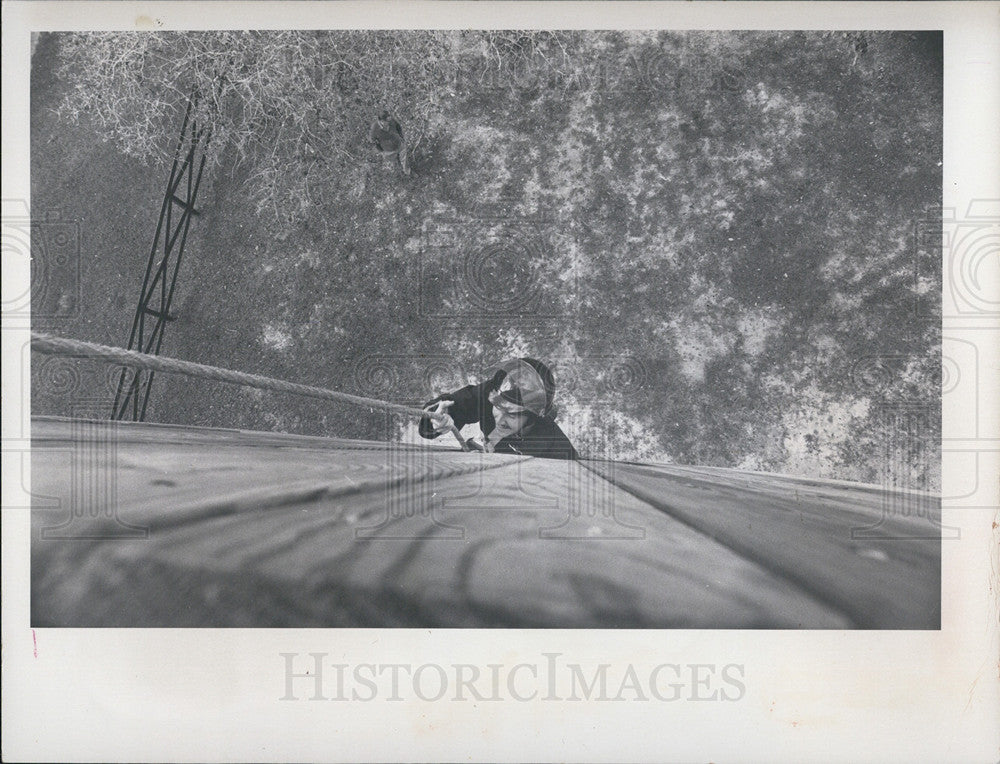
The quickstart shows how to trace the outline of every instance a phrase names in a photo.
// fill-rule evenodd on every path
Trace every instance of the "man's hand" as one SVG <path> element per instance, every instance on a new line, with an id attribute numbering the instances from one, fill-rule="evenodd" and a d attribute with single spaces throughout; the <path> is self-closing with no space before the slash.
<path id="1" fill-rule="evenodd" d="M 475 451 L 483 453 L 487 453 L 489 450 L 483 441 L 478 437 L 471 438 L 466 441 L 467 446 L 469 446 L 469 450 Z"/>
<path id="2" fill-rule="evenodd" d="M 435 415 L 435 418 L 430 418 L 434 428 L 432 433 L 437 436 L 449 430 L 454 426 L 454 422 L 450 415 L 446 411 L 454 404 L 454 400 L 440 400 L 435 405 L 426 407 L 425 410 Z"/>

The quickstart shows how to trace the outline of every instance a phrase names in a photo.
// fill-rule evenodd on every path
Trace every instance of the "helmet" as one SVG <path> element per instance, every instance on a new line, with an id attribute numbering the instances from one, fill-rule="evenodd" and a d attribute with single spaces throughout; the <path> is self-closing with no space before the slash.
<path id="1" fill-rule="evenodd" d="M 493 379 L 493 390 L 490 397 L 500 404 L 505 402 L 539 417 L 550 416 L 554 409 L 553 404 L 555 385 L 552 373 L 545 364 L 530 358 L 521 358 L 507 361 L 501 364 Z"/>

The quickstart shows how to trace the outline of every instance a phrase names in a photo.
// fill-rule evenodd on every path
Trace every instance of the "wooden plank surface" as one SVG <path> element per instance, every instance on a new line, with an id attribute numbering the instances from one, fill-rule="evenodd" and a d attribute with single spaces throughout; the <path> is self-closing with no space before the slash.
<path id="1" fill-rule="evenodd" d="M 579 463 L 346 442 L 233 431 L 106 423 L 78 424 L 40 417 L 33 422 L 32 492 L 40 498 L 32 512 L 32 622 L 40 626 L 444 626 L 774 628 L 845 628 L 851 623 L 839 608 L 822 601 L 802 585 L 615 486 Z M 113 476 L 114 490 L 99 490 Z M 67 524 L 71 511 L 83 514 Z"/>
<path id="2" fill-rule="evenodd" d="M 941 564 L 940 500 L 937 496 L 912 492 L 892 492 L 865 485 L 849 485 L 708 468 L 641 465 L 595 462 L 588 465 L 625 490 L 794 583 L 834 609 L 847 614 L 858 628 L 939 628 Z"/>
<path id="3" fill-rule="evenodd" d="M 74 484 L 85 501 L 97 492 L 92 484 L 87 492 L 80 492 L 83 468 L 112 483 L 119 518 L 147 529 L 189 523 L 204 515 L 244 511 L 309 500 L 322 496 L 335 497 L 386 489 L 411 482 L 436 479 L 483 468 L 456 449 L 441 450 L 402 445 L 388 449 L 385 443 L 333 440 L 231 430 L 124 423 L 73 423 L 67 420 L 39 419 L 32 427 L 32 451 L 47 469 L 33 471 L 35 493 L 53 491 L 68 499 Z M 91 518 L 88 513 L 77 524 L 98 535 L 115 534 L 117 521 L 103 512 Z M 485 467 L 495 468 L 527 457 L 497 456 Z M 39 517 L 50 527 L 60 521 L 51 511 L 41 510 Z M 113 498 L 108 494 L 99 498 L 105 503 Z M 103 484 L 106 494 L 113 489 Z"/>

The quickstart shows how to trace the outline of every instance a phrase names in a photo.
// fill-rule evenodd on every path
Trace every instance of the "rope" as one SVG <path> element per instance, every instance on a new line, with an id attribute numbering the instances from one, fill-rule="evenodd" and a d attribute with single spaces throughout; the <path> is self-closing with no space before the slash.
<path id="1" fill-rule="evenodd" d="M 88 342 L 54 336 L 31 331 L 31 349 L 40 353 L 80 358 L 97 359 L 135 368 L 182 375 L 267 390 L 290 393 L 307 397 L 336 401 L 369 408 L 376 408 L 418 418 L 426 417 L 440 425 L 445 425 L 449 417 L 437 414 L 418 408 L 311 386 L 165 357 Z M 448 429 L 455 436 L 463 450 L 471 450 L 453 423 Z"/>

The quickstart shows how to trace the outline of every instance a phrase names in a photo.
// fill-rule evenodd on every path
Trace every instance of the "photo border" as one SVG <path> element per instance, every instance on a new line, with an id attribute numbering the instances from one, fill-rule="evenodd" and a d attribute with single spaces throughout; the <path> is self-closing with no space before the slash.
<path id="1" fill-rule="evenodd" d="M 975 366 L 959 369 L 977 380 L 981 403 L 974 420 L 958 401 L 944 402 L 942 523 L 962 533 L 942 544 L 942 628 L 938 631 L 457 630 L 453 629 L 31 629 L 29 621 L 30 389 L 25 363 L 28 326 L 3 320 L 3 694 L 3 760 L 460 760 L 808 760 L 996 760 L 999 741 L 1000 681 L 997 668 L 998 504 L 1000 323 L 995 315 L 964 312 L 944 301 L 943 335 L 976 348 Z M 401 28 L 943 29 L 945 50 L 944 207 L 964 213 L 979 200 L 1000 199 L 1000 32 L 997 3 L 769 3 L 552 2 L 108 3 L 7 1 L 3 7 L 3 199 L 29 199 L 28 85 L 31 31 L 81 29 L 351 28 L 361 26 Z M 592 673 L 599 666 L 741 666 L 745 690 L 738 699 L 714 702 L 551 701 L 469 702 L 377 699 L 371 702 L 285 701 L 285 653 L 306 659 L 310 653 L 326 654 L 330 664 L 544 665 L 551 653 Z M 944 295 L 956 294 L 949 270 L 944 268 Z"/>

